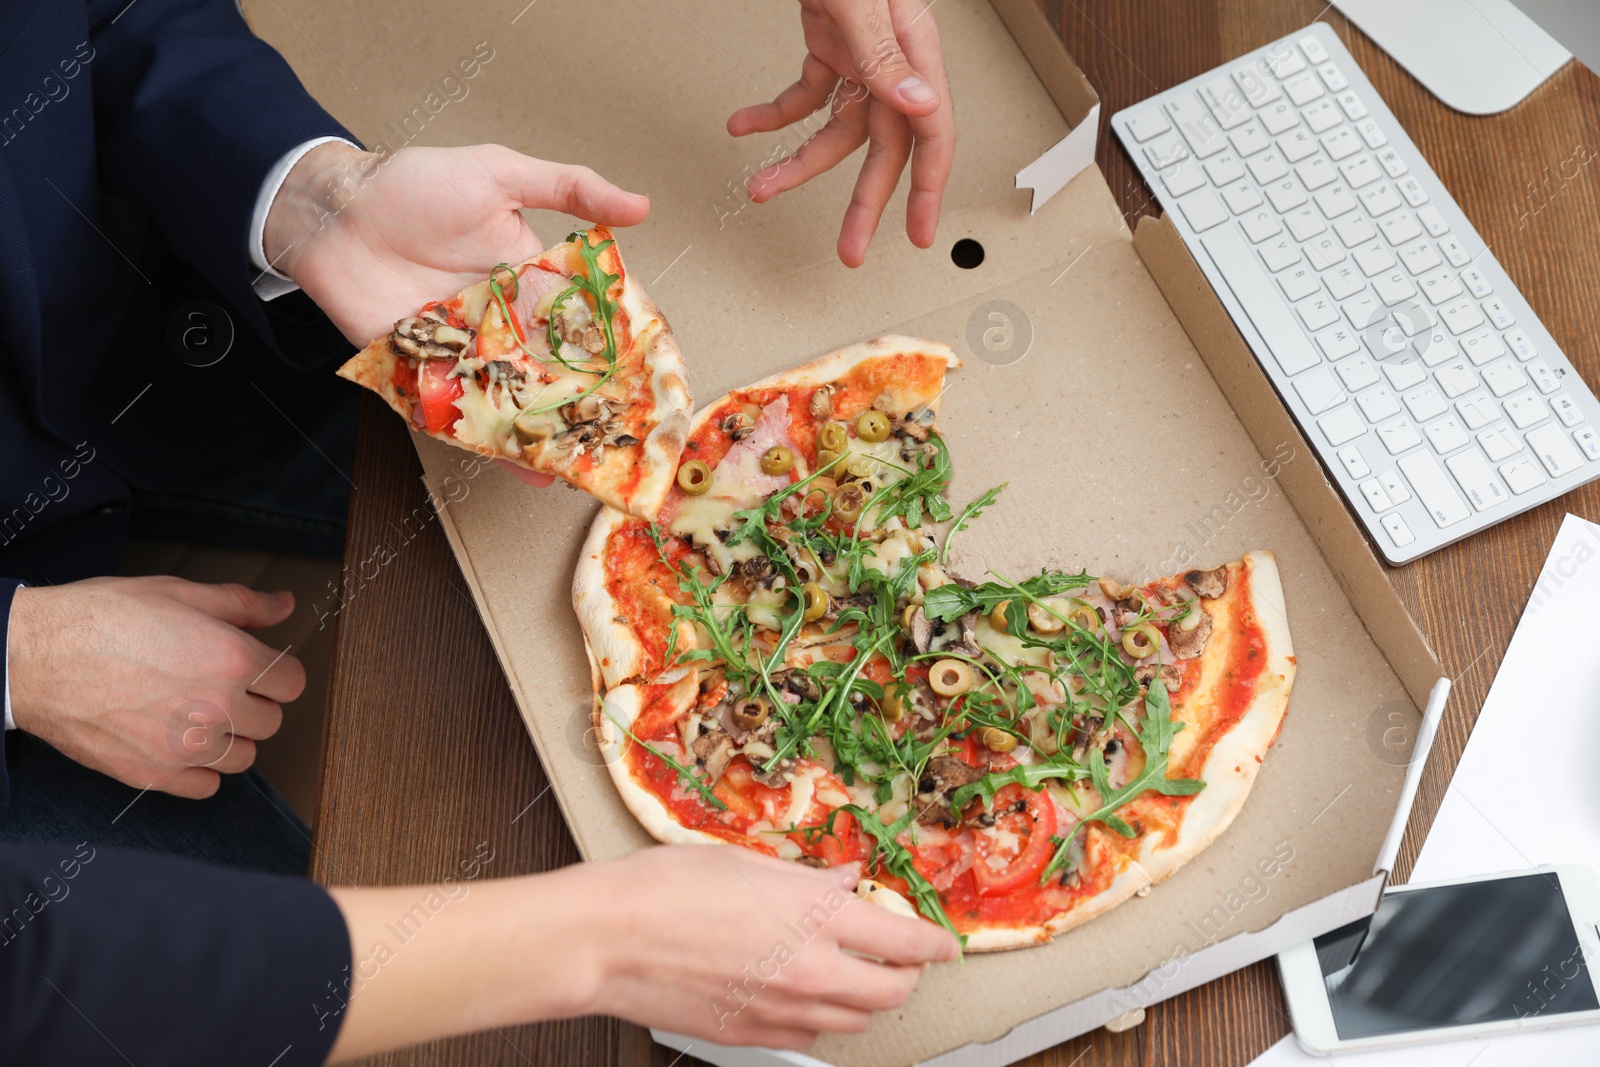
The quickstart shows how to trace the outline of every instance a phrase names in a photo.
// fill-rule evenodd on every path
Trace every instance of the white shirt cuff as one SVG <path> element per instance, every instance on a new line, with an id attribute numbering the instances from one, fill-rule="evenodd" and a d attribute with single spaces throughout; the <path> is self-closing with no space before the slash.
<path id="1" fill-rule="evenodd" d="M 13 714 L 9 681 L 9 657 L 6 655 L 3 672 L 4 676 L 3 682 L 4 698 L 3 706 L 4 718 L 4 730 L 9 731 L 16 729 Z M 14 609 L 14 598 L 12 603 Z"/>
<path id="2" fill-rule="evenodd" d="M 252 284 L 257 296 L 266 302 L 298 290 L 298 285 L 267 262 L 264 246 L 264 230 L 269 212 L 278 193 L 291 170 L 312 149 L 329 142 L 339 142 L 360 148 L 344 138 L 327 136 L 306 141 L 287 152 L 268 173 L 264 179 L 255 204 L 248 241 L 251 263 L 260 273 Z"/>

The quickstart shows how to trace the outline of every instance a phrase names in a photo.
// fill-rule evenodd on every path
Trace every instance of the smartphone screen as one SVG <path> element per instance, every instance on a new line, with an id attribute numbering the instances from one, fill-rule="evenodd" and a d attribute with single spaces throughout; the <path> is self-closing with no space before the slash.
<path id="1" fill-rule="evenodd" d="M 1336 951 L 1343 929 L 1315 940 L 1338 1037 L 1348 1040 L 1445 1027 L 1522 1019 L 1531 1021 L 1555 1014 L 1600 1009 L 1590 970 L 1583 955 L 1557 875 L 1541 873 L 1385 894 L 1353 963 L 1343 964 L 1349 953 Z M 1331 965 L 1329 954 L 1342 959 Z"/>

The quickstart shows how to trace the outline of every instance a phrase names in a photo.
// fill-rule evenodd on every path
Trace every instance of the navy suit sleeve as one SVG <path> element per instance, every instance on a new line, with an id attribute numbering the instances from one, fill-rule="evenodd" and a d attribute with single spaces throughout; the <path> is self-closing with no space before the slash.
<path id="1" fill-rule="evenodd" d="M 307 140 L 325 135 L 356 139 L 315 102 L 277 51 L 251 33 L 233 0 L 112 0 L 91 6 L 94 92 L 103 188 L 150 211 L 172 247 L 210 279 L 265 339 L 275 341 L 262 305 L 253 292 L 248 236 L 254 206 L 266 174 L 285 153 Z"/>
<path id="2" fill-rule="evenodd" d="M 8 676 L 5 672 L 9 670 L 8 654 L 9 646 L 9 624 L 11 607 L 17 589 L 21 588 L 23 583 L 14 579 L 0 578 L 0 685 Z M 9 781 L 5 761 L 5 731 L 0 730 L 0 809 L 9 804 Z"/>
<path id="3" fill-rule="evenodd" d="M 147 853 L 61 844 L 0 845 L 0 1043 L 0 1064 L 136 1063 L 202 1067 L 226 1063 L 285 1066 L 323 1064 L 338 1033 L 341 1015 L 328 1009 L 331 989 L 345 991 L 351 954 L 346 926 L 336 904 L 321 887 L 302 879 L 233 870 Z"/>

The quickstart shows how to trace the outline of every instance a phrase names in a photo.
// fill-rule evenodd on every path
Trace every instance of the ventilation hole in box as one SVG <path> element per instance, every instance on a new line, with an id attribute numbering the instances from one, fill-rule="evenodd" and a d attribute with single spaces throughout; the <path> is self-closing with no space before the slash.
<path id="1" fill-rule="evenodd" d="M 976 240 L 969 238 L 962 238 L 955 243 L 951 251 L 951 259 L 958 268 L 965 269 L 973 269 L 979 266 L 984 261 L 985 253 L 983 246 Z"/>

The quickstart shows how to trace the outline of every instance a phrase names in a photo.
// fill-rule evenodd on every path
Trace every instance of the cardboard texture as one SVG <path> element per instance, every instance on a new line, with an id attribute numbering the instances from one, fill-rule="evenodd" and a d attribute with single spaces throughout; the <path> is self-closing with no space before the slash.
<path id="1" fill-rule="evenodd" d="M 1097 114 L 1093 93 L 1027 0 L 942 0 L 936 10 L 963 127 L 937 246 L 925 253 L 903 238 L 904 189 L 888 208 L 866 267 L 852 273 L 837 262 L 833 247 L 857 161 L 763 206 L 744 200 L 743 179 L 804 139 L 806 128 L 736 142 L 722 125 L 736 105 L 770 98 L 793 79 L 803 54 L 792 3 L 543 1 L 493 19 L 466 18 L 443 0 L 399 0 L 379 23 L 361 8 L 280 0 L 246 5 L 254 28 L 286 53 L 314 93 L 367 142 L 457 144 L 497 141 L 540 157 L 578 161 L 654 198 L 650 220 L 619 235 L 624 257 L 672 322 L 699 402 L 849 342 L 893 330 L 949 342 L 967 362 L 951 376 L 941 419 L 958 473 L 951 495 L 958 505 L 1001 480 L 1011 488 L 957 544 L 956 571 L 979 578 L 988 565 L 1014 575 L 1052 564 L 1137 580 L 1231 559 L 1260 546 L 1277 552 L 1300 669 L 1285 725 L 1238 820 L 1212 847 L 1154 890 L 1046 947 L 983 957 L 930 971 L 909 1003 L 855 1038 L 824 1037 L 810 1055 L 838 1067 L 1004 1063 L 1372 910 L 1382 878 L 1372 873 L 1401 800 L 1406 767 L 1372 735 L 1397 707 L 1414 716 L 1441 672 L 1337 497 L 1176 237 L 1146 223 L 1135 243 L 1101 175 L 1091 166 L 1034 213 L 1013 176 L 1069 134 L 1069 121 Z M 572 565 L 598 505 L 576 490 L 532 490 L 466 452 L 416 438 L 447 533 L 582 854 L 589 859 L 617 856 L 649 842 L 619 800 L 588 739 L 591 684 L 569 598 Z M 957 270 L 948 249 L 961 236 L 980 240 L 987 254 L 978 269 Z M 801 1062 L 766 1053 L 723 1053 L 699 1044 L 694 1054 L 725 1063 Z M 471 80 L 443 78 L 483 40 L 493 49 Z M 535 212 L 529 218 L 547 241 L 561 238 L 571 222 Z M 427 93 L 468 91 L 431 114 Z"/>

